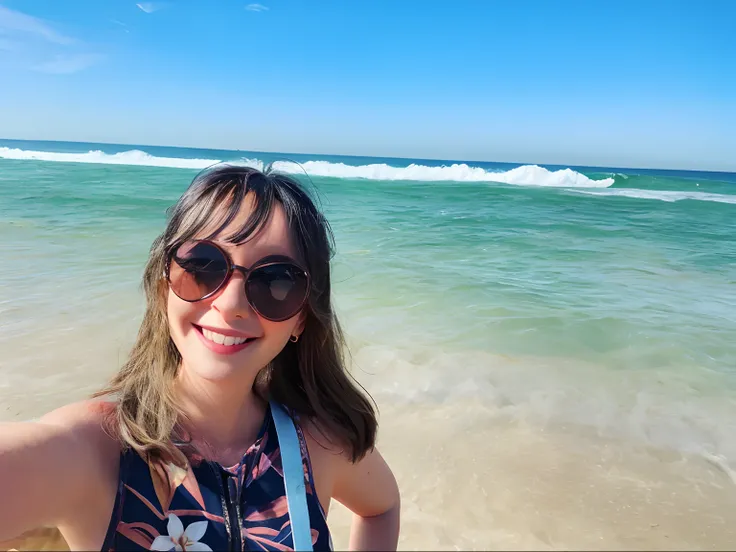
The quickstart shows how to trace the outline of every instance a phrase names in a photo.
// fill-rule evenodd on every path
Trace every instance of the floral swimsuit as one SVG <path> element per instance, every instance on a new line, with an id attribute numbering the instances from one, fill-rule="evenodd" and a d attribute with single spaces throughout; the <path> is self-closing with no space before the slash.
<path id="1" fill-rule="evenodd" d="M 142 550 L 210 551 L 225 550 L 293 550 L 292 519 L 292 495 L 288 500 L 279 441 L 283 430 L 274 422 L 274 405 L 270 405 L 258 437 L 237 465 L 225 468 L 217 463 L 193 457 L 186 470 L 162 459 L 148 461 L 131 449 L 121 454 L 119 483 L 112 516 L 103 546 L 103 551 Z M 302 471 L 306 498 L 304 531 L 310 531 L 313 550 L 332 550 L 332 544 L 325 513 L 316 495 L 311 466 L 304 437 L 298 424 L 293 424 L 296 428 L 302 468 L 296 472 Z"/>

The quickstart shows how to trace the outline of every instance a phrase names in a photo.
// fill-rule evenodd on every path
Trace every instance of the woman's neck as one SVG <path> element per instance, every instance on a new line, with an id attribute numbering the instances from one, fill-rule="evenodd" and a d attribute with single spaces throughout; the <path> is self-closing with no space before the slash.
<path id="1" fill-rule="evenodd" d="M 182 425 L 191 439 L 191 443 L 197 451 L 208 459 L 229 465 L 237 463 L 248 448 L 255 440 L 263 423 L 267 404 L 253 391 L 253 382 L 212 381 L 194 377 L 185 370 L 180 370 L 176 385 L 176 396 L 180 407 L 187 416 Z"/>

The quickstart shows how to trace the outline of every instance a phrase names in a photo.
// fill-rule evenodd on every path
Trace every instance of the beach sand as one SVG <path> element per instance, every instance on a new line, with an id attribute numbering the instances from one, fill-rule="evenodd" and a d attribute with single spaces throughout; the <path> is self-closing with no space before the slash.
<path id="1" fill-rule="evenodd" d="M 582 449 L 579 434 L 567 447 L 564 429 L 541 431 L 521 425 L 492 424 L 484 427 L 472 424 L 460 429 L 443 417 L 426 413 L 427 430 L 416 432 L 418 412 L 405 410 L 384 427 L 381 446 L 394 469 L 402 490 L 402 527 L 399 548 L 405 550 L 730 550 L 736 540 L 736 495 L 729 476 L 702 459 L 663 454 L 650 450 L 628 450 L 625 444 L 589 438 Z M 3 550 L 65 550 L 65 543 L 54 529 L 42 529 L 3 545 Z M 339 504 L 333 504 L 328 515 L 336 550 L 347 549 L 351 514 Z"/>
<path id="2" fill-rule="evenodd" d="M 609 437 L 582 426 L 538 422 L 478 398 L 425 404 L 414 401 L 397 403 L 375 375 L 362 378 L 379 404 L 381 415 L 379 447 L 394 470 L 402 493 L 402 525 L 399 548 L 403 550 L 439 549 L 444 550 L 575 550 L 727 550 L 736 542 L 736 487 L 731 473 L 714 459 Z M 2 388 L 3 420 L 29 419 L 68 401 L 83 398 L 110 373 L 101 366 L 112 366 L 121 353 L 119 343 L 99 341 L 99 333 L 90 328 L 84 335 L 87 346 L 66 344 L 65 370 L 27 379 L 25 389 Z M 45 529 L 3 545 L 3 549 L 36 550 L 64 549 L 64 545 L 53 529 Z M 340 504 L 333 504 L 328 515 L 336 549 L 347 549 L 351 516 Z M 364 367 L 368 360 L 358 351 L 354 361 Z M 90 365 L 90 357 L 98 360 L 96 372 Z"/>

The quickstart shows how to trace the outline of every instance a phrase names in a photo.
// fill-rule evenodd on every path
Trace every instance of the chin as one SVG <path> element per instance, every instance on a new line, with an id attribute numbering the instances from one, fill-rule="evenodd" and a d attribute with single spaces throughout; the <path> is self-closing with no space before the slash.
<path id="1" fill-rule="evenodd" d="M 212 359 L 195 358 L 185 359 L 182 367 L 191 376 L 195 378 L 212 382 L 227 382 L 235 379 L 244 377 L 248 369 L 247 363 L 238 362 L 233 359 L 228 361 L 217 361 Z"/>

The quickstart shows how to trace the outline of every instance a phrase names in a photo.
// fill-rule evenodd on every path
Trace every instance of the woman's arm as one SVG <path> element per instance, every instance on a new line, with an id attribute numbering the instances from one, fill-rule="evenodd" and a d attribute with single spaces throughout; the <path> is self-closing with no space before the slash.
<path id="1" fill-rule="evenodd" d="M 349 546 L 350 550 L 369 550 L 396 551 L 400 526 L 400 494 L 393 473 L 378 451 L 376 448 L 355 464 L 342 455 L 335 476 L 332 496 L 354 513 Z"/>
<path id="2" fill-rule="evenodd" d="M 46 526 L 60 526 L 90 496 L 100 479 L 100 448 L 104 439 L 97 415 L 88 404 L 78 403 L 64 407 L 46 415 L 37 422 L 22 422 L 0 423 L 0 541 L 11 539 L 31 529 Z"/>

